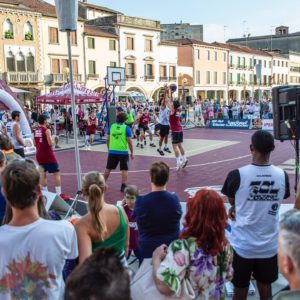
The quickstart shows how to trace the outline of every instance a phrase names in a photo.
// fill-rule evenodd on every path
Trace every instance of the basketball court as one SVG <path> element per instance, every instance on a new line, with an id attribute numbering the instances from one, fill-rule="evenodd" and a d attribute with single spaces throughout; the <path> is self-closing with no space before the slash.
<path id="1" fill-rule="evenodd" d="M 184 170 L 176 171 L 173 153 L 160 156 L 155 148 L 149 147 L 149 141 L 147 145 L 144 149 L 136 148 L 136 140 L 133 141 L 135 159 L 130 162 L 129 180 L 128 184 L 134 184 L 138 186 L 141 194 L 150 192 L 151 186 L 149 176 L 149 168 L 152 163 L 159 160 L 165 161 L 171 167 L 170 179 L 168 185 L 168 190 L 178 193 L 182 201 L 188 200 L 188 191 L 200 187 L 211 187 L 217 190 L 222 186 L 228 172 L 233 169 L 238 168 L 246 164 L 251 163 L 251 157 L 249 149 L 250 139 L 253 131 L 243 131 L 210 129 L 197 128 L 184 131 L 184 144 L 189 160 L 189 164 Z M 292 196 L 285 203 L 292 203 L 294 200 L 294 178 L 295 168 L 294 164 L 295 156 L 293 148 L 289 142 L 281 143 L 276 141 L 276 148 L 271 157 L 271 162 L 287 171 L 290 177 L 291 189 Z M 76 178 L 74 150 L 68 150 L 56 153 L 62 174 L 62 184 L 63 192 L 73 196 L 76 192 Z M 92 151 L 81 150 L 80 155 L 82 174 L 93 170 L 103 172 L 106 166 L 107 154 L 107 148 L 105 144 L 92 146 Z M 121 175 L 118 169 L 112 172 L 108 182 L 108 191 L 106 194 L 106 200 L 112 204 L 124 197 L 119 191 L 121 183 Z M 49 176 L 50 190 L 53 189 L 53 182 L 51 176 Z M 156 146 L 158 143 L 156 137 L 155 139 Z"/>

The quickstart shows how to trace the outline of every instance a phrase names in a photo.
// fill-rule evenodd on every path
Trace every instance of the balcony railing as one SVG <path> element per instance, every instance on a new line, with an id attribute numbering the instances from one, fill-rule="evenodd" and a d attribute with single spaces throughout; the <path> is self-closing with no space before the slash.
<path id="1" fill-rule="evenodd" d="M 137 77 L 136 75 L 126 75 L 126 80 L 131 81 L 135 81 Z"/>
<path id="2" fill-rule="evenodd" d="M 53 77 L 53 83 L 67 83 L 68 81 L 68 75 L 66 74 L 53 73 L 52 75 Z M 78 82 L 82 82 L 82 75 L 80 74 L 73 74 L 74 80 Z"/>
<path id="3" fill-rule="evenodd" d="M 160 76 L 159 81 L 168 82 L 169 80 L 170 79 L 166 76 Z"/>
<path id="4" fill-rule="evenodd" d="M 88 79 L 98 79 L 99 78 L 99 74 L 88 74 Z"/>
<path id="5" fill-rule="evenodd" d="M 3 74 L 3 78 L 9 83 L 35 83 L 39 82 L 39 76 L 38 72 L 8 72 L 5 74 Z"/>
<path id="6" fill-rule="evenodd" d="M 170 83 L 172 81 L 177 81 L 177 77 L 175 76 L 170 76 L 169 79 Z"/>
<path id="7" fill-rule="evenodd" d="M 230 63 L 229 66 L 229 68 L 234 68 L 236 66 L 234 64 Z"/>
<path id="8" fill-rule="evenodd" d="M 144 81 L 152 81 L 156 78 L 152 75 L 145 75 L 144 79 L 146 80 Z"/>

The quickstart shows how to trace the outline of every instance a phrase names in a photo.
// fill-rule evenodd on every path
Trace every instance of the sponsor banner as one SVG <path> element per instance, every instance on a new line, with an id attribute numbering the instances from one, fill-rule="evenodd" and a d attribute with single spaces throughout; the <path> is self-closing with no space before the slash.
<path id="1" fill-rule="evenodd" d="M 248 119 L 242 119 L 238 120 L 232 119 L 212 119 L 209 124 L 209 128 L 224 129 L 251 129 L 251 123 L 252 121 Z"/>
<path id="2" fill-rule="evenodd" d="M 23 139 L 24 145 L 25 145 L 24 149 L 25 155 L 31 155 L 36 153 L 36 149 L 34 145 L 33 139 L 29 137 L 27 137 Z"/>
<path id="3" fill-rule="evenodd" d="M 262 122 L 262 129 L 264 130 L 273 131 L 273 119 L 263 119 Z"/>

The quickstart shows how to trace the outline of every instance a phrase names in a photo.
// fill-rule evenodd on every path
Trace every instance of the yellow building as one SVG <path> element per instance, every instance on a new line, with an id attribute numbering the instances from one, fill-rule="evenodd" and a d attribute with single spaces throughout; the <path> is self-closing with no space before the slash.
<path id="1" fill-rule="evenodd" d="M 0 31 L 2 36 L 0 46 L 0 79 L 4 79 L 10 87 L 24 90 L 29 93 L 19 93 L 19 99 L 28 104 L 32 104 L 33 99 L 40 94 L 43 84 L 41 68 L 41 49 L 39 25 L 41 14 L 18 5 L 17 1 L 1 0 L 0 13 Z"/>

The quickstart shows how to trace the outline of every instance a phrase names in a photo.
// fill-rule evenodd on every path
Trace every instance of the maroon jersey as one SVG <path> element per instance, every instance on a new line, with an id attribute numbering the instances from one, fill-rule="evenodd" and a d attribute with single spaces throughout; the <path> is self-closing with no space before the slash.
<path id="1" fill-rule="evenodd" d="M 88 134 L 89 133 L 95 134 L 96 132 L 97 127 L 96 126 L 97 121 L 96 116 L 94 117 L 89 116 L 89 124 L 91 125 L 88 125 L 86 130 Z"/>
<path id="2" fill-rule="evenodd" d="M 54 154 L 52 146 L 49 145 L 47 139 L 46 132 L 47 128 L 43 126 L 39 126 L 34 132 L 34 138 L 36 146 L 36 158 L 38 163 L 41 164 L 57 163 L 57 161 Z"/>
<path id="3" fill-rule="evenodd" d="M 148 125 L 150 121 L 150 117 L 149 114 L 145 115 L 147 114 L 143 113 L 139 121 L 139 125 L 145 126 L 149 126 Z"/>
<path id="4" fill-rule="evenodd" d="M 138 229 L 136 219 L 132 217 L 133 211 L 126 205 L 125 204 L 124 209 L 128 218 L 129 225 L 130 231 L 130 237 L 129 250 L 136 250 L 138 247 Z"/>
<path id="5" fill-rule="evenodd" d="M 182 127 L 180 121 L 181 110 L 179 109 L 175 109 L 173 114 L 170 114 L 169 120 L 170 124 L 170 129 L 174 132 L 180 132 L 182 131 Z"/>

